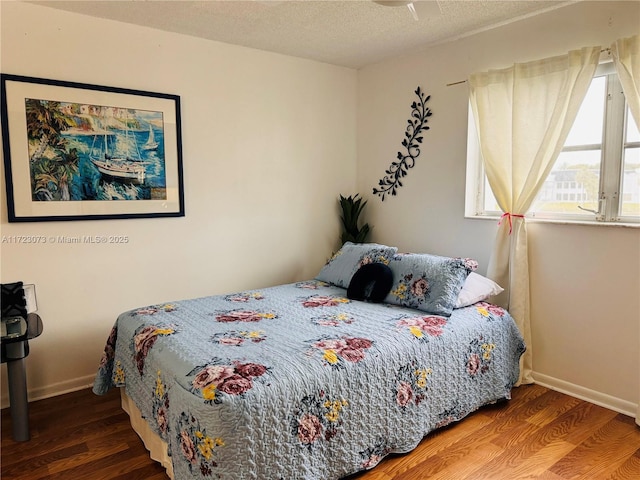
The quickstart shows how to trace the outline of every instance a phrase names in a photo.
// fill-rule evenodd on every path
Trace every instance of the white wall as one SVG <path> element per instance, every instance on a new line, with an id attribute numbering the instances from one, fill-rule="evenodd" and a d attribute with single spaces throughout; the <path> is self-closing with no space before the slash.
<path id="1" fill-rule="evenodd" d="M 91 384 L 107 336 L 119 312 L 153 303 L 254 288 L 312 278 L 337 245 L 339 236 L 338 195 L 354 193 L 356 182 L 356 96 L 357 72 L 349 69 L 68 13 L 45 7 L 1 1 L 1 72 L 181 95 L 186 217 L 182 218 L 8 224 L 3 173 L 1 184 L 1 235 L 75 236 L 80 235 L 128 235 L 127 245 L 48 244 L 43 246 L 1 243 L 1 282 L 23 281 L 36 284 L 40 314 L 44 323 L 44 335 L 32 341 L 27 365 L 30 400 Z M 3 365 L 3 404 L 7 405 L 6 370 Z"/>
<path id="2" fill-rule="evenodd" d="M 367 215 L 377 241 L 398 245 L 401 250 L 475 257 L 480 263 L 481 273 L 486 270 L 496 229 L 496 222 L 464 218 L 464 203 L 468 93 L 467 84 L 446 87 L 447 83 L 465 80 L 471 73 L 557 55 L 588 45 L 609 46 L 614 40 L 638 33 L 640 2 L 593 2 L 589 0 L 492 30 L 430 48 L 408 52 L 406 56 L 362 69 L 358 74 L 358 184 L 369 200 Z M 529 223 L 529 231 L 534 369 L 537 381 L 634 415 L 639 396 L 640 252 L 640 229 Z M 399 151 L 415 90 L 420 85 L 432 98 L 428 103 L 433 112 L 417 164 L 405 178 L 397 196 L 381 201 L 370 193 Z"/>

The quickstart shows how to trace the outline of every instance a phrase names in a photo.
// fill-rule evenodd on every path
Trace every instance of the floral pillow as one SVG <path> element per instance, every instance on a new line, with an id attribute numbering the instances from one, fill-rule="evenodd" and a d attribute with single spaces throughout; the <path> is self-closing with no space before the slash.
<path id="1" fill-rule="evenodd" d="M 477 266 L 477 262 L 469 259 L 454 258 L 425 254 L 396 254 L 389 263 L 394 277 L 393 285 L 384 302 L 422 310 L 433 315 L 450 316 L 456 304 L 456 300 L 467 277 L 473 269 Z"/>
<path id="2" fill-rule="evenodd" d="M 342 247 L 327 263 L 321 270 L 315 279 L 330 283 L 347 289 L 351 280 L 356 271 L 363 265 L 376 262 L 387 264 L 397 251 L 397 248 L 373 243 L 357 244 L 350 242 L 346 242 Z"/>

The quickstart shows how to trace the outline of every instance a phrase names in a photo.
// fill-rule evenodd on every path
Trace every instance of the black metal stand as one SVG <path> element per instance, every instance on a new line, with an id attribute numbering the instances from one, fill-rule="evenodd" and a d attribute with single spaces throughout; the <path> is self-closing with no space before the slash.
<path id="1" fill-rule="evenodd" d="M 22 317 L 3 318 L 3 331 L 1 339 L 1 363 L 7 363 L 8 382 L 11 418 L 12 422 L 12 432 L 14 440 L 18 442 L 28 441 L 30 439 L 27 389 L 26 366 L 25 358 L 29 355 L 28 339 L 38 337 L 42 331 L 42 321 L 36 313 L 29 313 L 26 319 Z"/>
<path id="2" fill-rule="evenodd" d="M 27 441 L 30 439 L 29 422 L 28 403 L 26 377 L 26 363 L 23 357 L 23 359 L 7 362 L 7 367 L 9 388 L 10 406 L 13 439 L 17 442 Z"/>

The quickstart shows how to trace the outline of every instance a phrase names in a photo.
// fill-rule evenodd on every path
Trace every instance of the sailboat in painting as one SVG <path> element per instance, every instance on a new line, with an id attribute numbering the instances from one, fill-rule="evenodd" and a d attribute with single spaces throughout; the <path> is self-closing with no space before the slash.
<path id="1" fill-rule="evenodd" d="M 142 145 L 141 149 L 148 151 L 156 150 L 158 147 L 158 142 L 156 142 L 154 136 L 154 132 L 152 127 L 150 124 L 149 129 L 149 135 L 148 139 L 146 143 Z"/>
<path id="2" fill-rule="evenodd" d="M 141 184 L 144 183 L 146 174 L 143 162 L 132 158 L 128 155 L 120 156 L 113 155 L 109 152 L 108 139 L 108 134 L 105 133 L 103 142 L 102 149 L 95 149 L 92 145 L 90 160 L 96 167 L 102 175 L 109 177 L 120 182 Z M 96 137 L 94 137 L 94 144 L 95 146 Z M 94 154 L 99 151 L 99 154 Z"/>

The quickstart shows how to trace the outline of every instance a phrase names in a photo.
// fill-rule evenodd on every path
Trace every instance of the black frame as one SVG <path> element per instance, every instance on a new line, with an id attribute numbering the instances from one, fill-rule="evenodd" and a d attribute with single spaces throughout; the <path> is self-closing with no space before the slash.
<path id="1" fill-rule="evenodd" d="M 6 74 L 0 74 L 0 89 L 2 130 L 8 217 L 9 222 L 26 222 L 117 219 L 163 217 L 180 217 L 185 215 L 182 164 L 182 146 L 180 104 L 180 97 L 176 95 L 114 87 Z M 124 110 L 147 111 L 162 114 L 163 152 L 162 164 L 165 174 L 165 186 L 158 188 L 166 197 L 157 199 L 105 200 L 41 201 L 33 199 L 31 179 L 25 103 L 27 98 L 47 99 L 62 103 L 76 103 Z"/>

